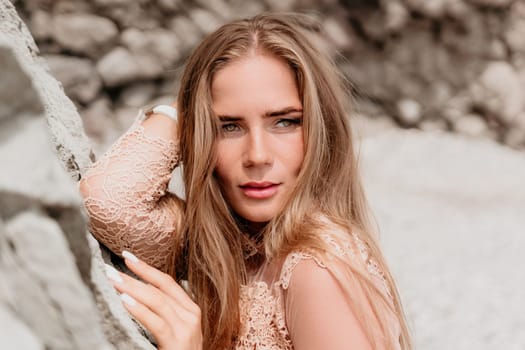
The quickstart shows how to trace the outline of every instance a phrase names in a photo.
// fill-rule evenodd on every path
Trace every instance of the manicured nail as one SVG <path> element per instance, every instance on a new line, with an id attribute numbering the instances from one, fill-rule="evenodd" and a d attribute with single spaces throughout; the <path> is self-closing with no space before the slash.
<path id="1" fill-rule="evenodd" d="M 137 257 L 128 251 L 124 250 L 122 253 L 122 256 L 126 259 L 134 263 L 137 263 L 139 261 Z"/>
<path id="2" fill-rule="evenodd" d="M 123 280 L 119 273 L 113 266 L 106 264 L 105 263 L 105 268 L 107 277 L 114 281 L 118 283 L 122 283 L 123 281 Z"/>
<path id="3" fill-rule="evenodd" d="M 121 300 L 125 303 L 130 306 L 135 306 L 137 304 L 136 300 L 132 297 L 125 293 L 122 293 L 120 296 Z"/>

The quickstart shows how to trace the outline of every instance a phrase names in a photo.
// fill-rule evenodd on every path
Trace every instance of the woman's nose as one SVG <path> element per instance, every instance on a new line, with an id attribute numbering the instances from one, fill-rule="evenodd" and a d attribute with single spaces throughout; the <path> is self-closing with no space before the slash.
<path id="1" fill-rule="evenodd" d="M 245 152 L 244 163 L 243 161 L 245 167 L 250 167 L 264 165 L 268 165 L 272 163 L 273 159 L 269 137 L 265 131 L 261 130 L 252 130 L 246 135 L 248 139 L 247 139 Z"/>

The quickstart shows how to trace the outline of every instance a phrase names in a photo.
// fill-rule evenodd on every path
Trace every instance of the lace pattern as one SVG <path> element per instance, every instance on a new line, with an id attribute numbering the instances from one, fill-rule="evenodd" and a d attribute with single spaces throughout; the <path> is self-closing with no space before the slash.
<path id="1" fill-rule="evenodd" d="M 282 350 L 293 349 L 292 343 L 286 325 L 282 300 L 283 293 L 276 282 L 271 289 L 264 281 L 255 281 L 241 288 L 240 310 L 241 312 L 241 327 L 239 337 L 235 348 L 240 350 L 243 349 L 255 349 Z"/>
<path id="2" fill-rule="evenodd" d="M 313 259 L 319 267 L 326 268 L 325 264 L 314 255 L 306 251 L 294 251 L 287 256 L 282 265 L 280 275 L 277 281 L 270 286 L 265 281 L 255 281 L 242 287 L 240 304 L 241 318 L 241 329 L 236 346 L 236 350 L 259 349 L 294 349 L 285 319 L 284 295 L 289 287 L 293 272 L 298 263 L 305 259 Z M 390 290 L 384 277 L 377 264 L 370 256 L 365 244 L 359 238 L 357 234 L 353 234 L 351 240 L 346 239 L 344 245 L 339 244 L 340 240 L 336 240 L 333 234 L 328 233 L 323 237 L 335 254 L 342 257 L 349 255 L 353 261 L 367 267 L 367 271 L 382 282 L 385 292 L 390 296 Z"/>
<path id="3" fill-rule="evenodd" d="M 124 249 L 129 250 L 150 264 L 160 269 L 164 269 L 174 243 L 174 232 L 178 215 L 175 195 L 166 192 L 173 168 L 178 164 L 178 145 L 171 141 L 146 135 L 140 121 L 145 118 L 141 112 L 133 124 L 99 160 L 90 166 L 79 183 L 83 187 L 84 205 L 90 217 L 89 227 L 92 234 L 114 252 L 119 253 Z"/>

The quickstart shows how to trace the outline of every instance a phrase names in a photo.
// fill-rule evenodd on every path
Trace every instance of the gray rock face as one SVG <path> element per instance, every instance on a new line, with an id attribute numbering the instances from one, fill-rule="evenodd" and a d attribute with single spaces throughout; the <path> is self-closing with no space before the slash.
<path id="1" fill-rule="evenodd" d="M 0 76 L 9 78 L 0 82 L 3 111 L 0 120 L 0 161 L 2 168 L 0 175 L 0 330 L 2 348 L 17 349 L 154 349 L 141 334 L 127 314 L 113 288 L 105 276 L 100 247 L 87 231 L 86 220 L 75 180 L 91 161 L 89 144 L 74 106 L 65 95 L 58 82 L 46 71 L 43 61 L 36 56 L 36 49 L 28 30 L 18 17 L 10 2 L 0 0 L 0 63 Z M 23 104 L 8 96 L 19 95 L 31 97 Z M 8 95 L 9 88 L 3 84 L 17 81 L 11 87 L 13 95 Z"/>

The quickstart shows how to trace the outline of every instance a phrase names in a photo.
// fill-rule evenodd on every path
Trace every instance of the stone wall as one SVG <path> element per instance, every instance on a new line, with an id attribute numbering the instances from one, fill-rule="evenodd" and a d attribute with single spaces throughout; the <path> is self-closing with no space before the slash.
<path id="1" fill-rule="evenodd" d="M 452 131 L 475 137 L 490 138 L 519 149 L 525 148 L 525 40 L 525 2 L 513 0 L 360 0 L 347 1 L 325 0 L 267 0 L 263 1 L 217 0 L 158 0 L 154 1 L 92 0 L 15 0 L 14 3 L 26 21 L 53 73 L 62 83 L 67 93 L 79 108 L 88 134 L 98 141 L 97 152 L 103 149 L 128 127 L 139 106 L 173 100 L 184 59 L 202 37 L 228 20 L 251 15 L 267 10 L 293 10 L 309 12 L 320 19 L 326 40 L 317 40 L 332 53 L 355 88 L 356 110 L 362 114 L 405 128 Z"/>
<path id="2" fill-rule="evenodd" d="M 440 350 L 445 349 L 523 349 L 525 342 L 525 320 L 520 310 L 525 309 L 523 263 L 525 195 L 525 154 L 494 143 L 488 139 L 474 140 L 459 134 L 432 133 L 418 130 L 382 129 L 380 120 L 390 120 L 380 116 L 398 105 L 393 98 L 393 108 L 385 104 L 365 104 L 361 99 L 361 108 L 376 118 L 356 118 L 358 129 L 364 132 L 361 154 L 365 186 L 380 228 L 383 250 L 396 278 L 405 307 L 416 349 Z M 103 272 L 103 260 L 109 262 L 107 254 L 88 233 L 76 182 L 94 156 L 74 105 L 48 71 L 29 32 L 8 0 L 0 1 L 0 348 L 21 350 L 46 349 L 154 349 L 128 316 Z M 113 4 L 127 4 L 126 0 L 114 0 Z M 50 6 L 52 0 L 39 4 Z M 97 94 L 107 94 L 100 87 Z M 491 13 L 494 9 L 482 8 Z"/>

